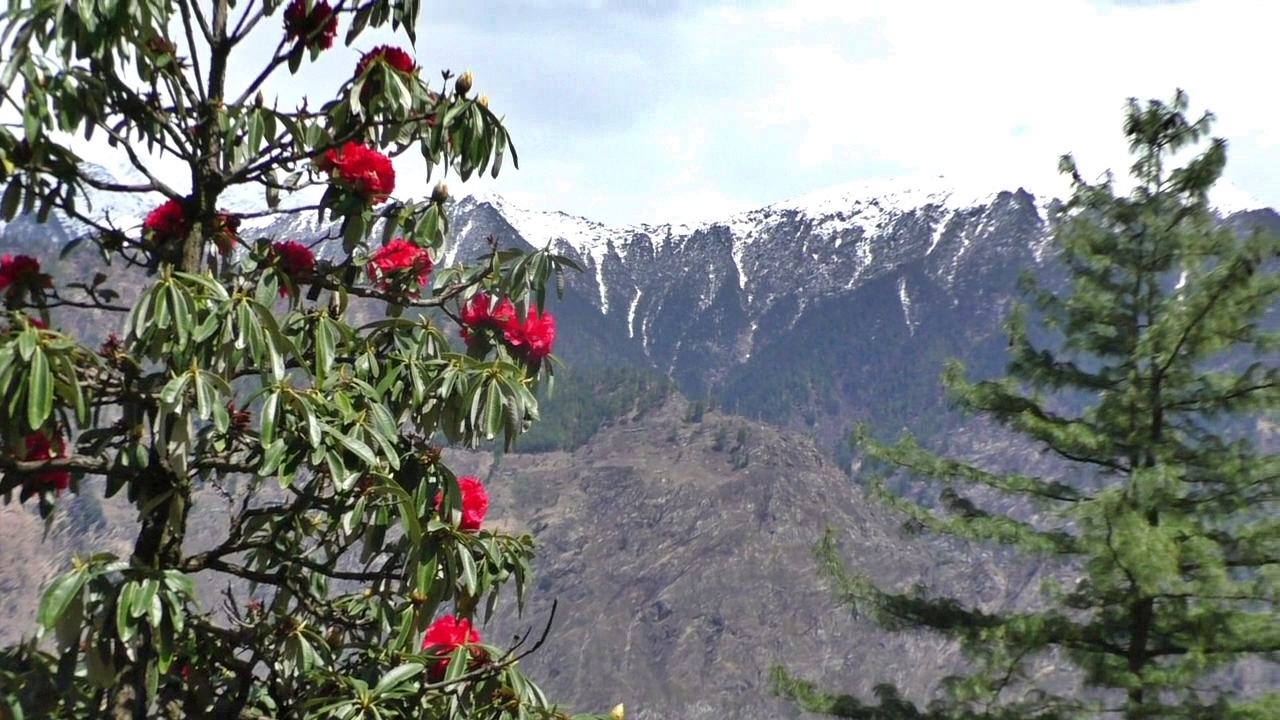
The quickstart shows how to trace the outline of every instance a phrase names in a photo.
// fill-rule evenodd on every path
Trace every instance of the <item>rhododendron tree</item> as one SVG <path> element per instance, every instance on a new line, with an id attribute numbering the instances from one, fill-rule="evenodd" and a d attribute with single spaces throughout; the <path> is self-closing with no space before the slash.
<path id="1" fill-rule="evenodd" d="M 229 0 L 77 3 L 37 0 L 11 3 L 0 19 L 4 112 L 20 113 L 22 122 L 0 124 L 0 215 L 62 220 L 76 235 L 64 252 L 91 247 L 106 263 L 96 268 L 81 259 L 48 272 L 33 255 L 0 259 L 5 318 L 0 321 L 0 497 L 34 504 L 52 519 L 68 494 L 94 489 L 133 507 L 138 520 L 131 552 L 80 556 L 46 585 L 30 640 L 0 651 L 0 718 L 564 718 L 516 665 L 539 642 L 485 645 L 479 631 L 504 593 L 522 608 L 533 542 L 485 523 L 489 497 L 479 478 L 453 475 L 440 446 L 513 441 L 534 422 L 554 332 L 545 289 L 573 263 L 551 253 L 502 250 L 445 268 L 434 267 L 449 243 L 443 184 L 427 199 L 394 198 L 396 166 L 414 152 L 432 173 L 497 175 L 512 146 L 499 117 L 468 94 L 475 79 L 443 72 L 433 86 L 413 56 L 419 2 L 303 0 L 232 4 Z M 320 52 L 349 54 L 353 75 L 306 88 L 314 100 L 290 110 L 278 95 Z M 77 135 L 99 142 L 135 171 L 127 183 L 89 170 L 67 140 Z M 312 237 L 271 237 L 269 227 L 301 213 L 317 215 L 322 230 Z M 190 547 L 189 517 L 225 518 L 218 538 Z M 115 193 L 146 209 L 140 221 L 105 214 L 101 197 Z M 408 40 L 362 52 L 363 31 L 385 27 Z M 168 184 L 158 169 L 160 157 L 185 166 L 182 185 Z M 257 207 L 226 208 L 247 189 L 261 192 Z M 457 339 L 463 328 L 487 332 L 486 348 Z M 255 69 L 255 46 L 276 49 Z M 550 620 L 530 618 L 536 639 Z M 93 338 L 57 329 L 88 326 Z"/>

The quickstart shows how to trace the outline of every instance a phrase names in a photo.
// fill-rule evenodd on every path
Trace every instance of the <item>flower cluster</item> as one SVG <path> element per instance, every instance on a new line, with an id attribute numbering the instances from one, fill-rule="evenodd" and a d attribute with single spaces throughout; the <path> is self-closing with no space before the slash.
<path id="1" fill-rule="evenodd" d="M 459 317 L 462 327 L 460 333 L 469 346 L 477 339 L 476 330 L 488 329 L 498 332 L 513 353 L 530 361 L 539 361 L 550 355 L 555 336 L 555 324 L 553 315 L 546 310 L 539 314 L 534 308 L 530 308 L 523 319 L 519 318 L 516 309 L 509 299 L 501 298 L 496 303 L 484 292 L 475 295 L 461 307 Z"/>
<path id="2" fill-rule="evenodd" d="M 484 517 L 488 510 L 489 500 L 487 492 L 479 479 L 473 476 L 462 476 L 457 478 L 461 497 L 461 519 L 457 529 L 466 532 L 477 532 L 480 528 Z M 436 510 L 439 511 L 442 503 L 443 493 L 438 492 L 435 499 Z"/>
<path id="3" fill-rule="evenodd" d="M 534 308 L 530 308 L 523 321 L 511 323 L 504 336 L 514 352 L 532 361 L 538 361 L 550 355 L 555 336 L 555 327 L 554 318 L 550 312 L 545 311 L 539 314 Z"/>
<path id="4" fill-rule="evenodd" d="M 4 291 L 6 297 L 10 298 L 26 289 L 46 288 L 51 286 L 51 278 L 41 272 L 40 263 L 36 258 L 26 255 L 11 256 L 6 254 L 0 260 L 0 291 Z"/>
<path id="5" fill-rule="evenodd" d="M 186 212 L 182 202 L 176 199 L 170 199 L 149 212 L 143 223 L 144 232 L 151 237 L 154 242 L 160 245 L 177 240 L 185 236 L 189 228 Z M 239 218 L 227 213 L 223 212 L 218 214 L 214 240 L 219 251 L 224 255 L 230 253 L 238 237 Z"/>
<path id="6" fill-rule="evenodd" d="M 459 317 L 462 325 L 460 333 L 466 343 L 471 346 L 473 337 L 472 333 L 473 329 L 486 328 L 501 331 L 514 321 L 516 316 L 515 307 L 508 298 L 500 298 L 495 304 L 486 293 L 481 292 L 472 296 L 470 300 L 461 307 Z"/>
<path id="7" fill-rule="evenodd" d="M 178 200 L 171 199 L 152 210 L 144 219 L 143 228 L 154 235 L 169 238 L 175 238 L 184 235 L 186 231 L 186 221 L 184 208 Z"/>
<path id="8" fill-rule="evenodd" d="M 317 163 L 320 170 L 329 174 L 342 185 L 362 196 L 369 205 L 386 201 L 395 188 L 395 171 L 390 159 L 380 152 L 361 143 L 350 141 L 338 149 L 330 148 Z"/>
<path id="9" fill-rule="evenodd" d="M 408 240 L 398 237 L 388 242 L 373 253 L 367 267 L 367 272 L 371 280 L 378 282 L 382 289 L 389 289 L 389 278 L 408 270 L 416 279 L 418 285 L 424 285 L 434 266 L 428 250 L 419 246 Z"/>
<path id="10" fill-rule="evenodd" d="M 20 459 L 27 461 L 46 460 L 66 457 L 66 448 L 61 436 L 56 432 L 51 436 L 43 431 L 26 434 L 24 453 Z M 34 473 L 33 477 L 40 489 L 52 488 L 59 494 L 68 488 L 70 483 L 70 472 L 66 470 L 44 470 Z"/>
<path id="11" fill-rule="evenodd" d="M 473 645 L 480 642 L 480 635 L 472 626 L 469 620 L 455 615 L 443 615 L 435 620 L 428 628 L 423 638 L 422 649 L 438 656 L 447 656 L 460 647 Z M 442 657 L 431 666 L 430 675 L 436 679 L 443 677 L 451 659 L 447 657 Z M 473 648 L 471 652 L 475 653 L 477 649 Z"/>
<path id="12" fill-rule="evenodd" d="M 306 41 L 308 48 L 314 50 L 328 49 L 332 47 L 338 28 L 338 19 L 331 6 L 326 0 L 312 0 L 310 12 L 307 8 L 308 0 L 292 0 L 284 12 L 284 26 L 287 41 Z"/>
<path id="13" fill-rule="evenodd" d="M 295 240 L 288 240 L 274 242 L 268 251 L 268 260 L 296 283 L 311 278 L 316 266 L 316 259 L 312 251 L 305 245 Z M 289 295 L 289 288 L 283 284 L 278 291 L 281 297 Z"/>
<path id="14" fill-rule="evenodd" d="M 374 63 L 382 63 L 400 73 L 409 74 L 416 72 L 417 68 L 415 62 L 409 54 L 400 48 L 385 45 L 379 46 L 364 54 L 358 62 L 355 71 L 355 77 L 361 77 Z"/>

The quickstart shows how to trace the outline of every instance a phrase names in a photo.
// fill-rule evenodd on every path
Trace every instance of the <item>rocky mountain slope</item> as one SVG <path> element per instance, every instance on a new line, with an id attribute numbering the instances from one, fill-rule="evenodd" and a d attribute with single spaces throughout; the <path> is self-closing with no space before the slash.
<path id="1" fill-rule="evenodd" d="M 497 491 L 489 516 L 531 530 L 540 548 L 531 603 L 521 625 L 506 617 L 494 632 L 539 628 L 557 599 L 557 626 L 543 650 L 525 661 L 553 694 L 579 707 L 606 708 L 621 700 L 641 720 L 733 717 L 750 720 L 796 716 L 795 708 L 771 696 L 768 669 L 777 664 L 841 687 L 868 692 L 876 682 L 896 681 L 918 700 L 956 659 L 955 650 L 923 634 L 886 634 L 840 608 L 816 572 L 811 548 L 827 527 L 834 528 L 850 566 L 890 585 L 959 588 L 969 597 L 995 605 L 1026 602 L 1035 594 L 1035 568 L 983 552 L 969 555 L 901 533 L 898 519 L 867 499 L 809 438 L 711 411 L 694 422 L 688 402 L 676 397 L 664 406 L 606 427 L 577 452 L 504 456 L 497 465 L 473 465 Z"/>
<path id="2" fill-rule="evenodd" d="M 869 501 L 809 438 L 711 411 L 697 417 L 686 400 L 674 395 L 665 404 L 616 420 L 574 453 L 494 456 L 482 453 L 457 453 L 448 458 L 455 469 L 484 476 L 493 498 L 486 525 L 533 532 L 539 549 L 525 615 L 517 618 L 509 601 L 483 633 L 496 645 L 532 629 L 536 638 L 557 602 L 554 627 L 543 649 L 522 661 L 551 697 L 574 708 L 603 711 L 622 701 L 636 720 L 767 719 L 798 716 L 795 708 L 771 695 L 768 670 L 778 664 L 840 687 L 867 692 L 879 681 L 899 682 L 914 699 L 925 699 L 935 681 L 958 661 L 955 649 L 926 635 L 889 635 L 841 609 L 816 571 L 811 548 L 829 525 L 836 531 L 850 565 L 885 583 L 963 590 L 970 597 L 995 606 L 1029 601 L 1035 590 L 1035 569 L 988 553 L 971 554 L 901 534 L 896 518 Z M 128 553 L 132 514 L 119 498 L 101 502 L 99 487 L 69 499 L 47 542 L 40 541 L 40 523 L 30 508 L 0 507 L 0 546 L 27 559 L 0 568 L 0 643 L 15 641 L 30 624 L 40 585 L 84 548 Z M 208 489 L 197 496 L 197 521 L 187 540 L 193 552 L 219 537 L 224 499 Z M 223 588 L 196 579 L 207 601 L 214 604 Z"/>

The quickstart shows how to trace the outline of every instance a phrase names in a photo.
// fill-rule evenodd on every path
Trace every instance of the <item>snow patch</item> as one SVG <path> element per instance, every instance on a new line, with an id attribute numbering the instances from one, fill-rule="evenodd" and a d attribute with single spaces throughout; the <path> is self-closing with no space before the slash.
<path id="1" fill-rule="evenodd" d="M 451 266 L 457 261 L 461 238 L 465 237 L 469 232 L 474 222 L 471 215 L 468 215 L 468 220 L 459 228 L 454 232 L 449 233 L 448 241 L 448 245 L 441 264 L 444 266 Z"/>
<path id="2" fill-rule="evenodd" d="M 629 338 L 634 338 L 635 334 L 634 324 L 637 307 L 642 295 L 642 291 L 637 287 L 635 296 L 629 306 L 627 324 Z"/>
<path id="3" fill-rule="evenodd" d="M 1268 208 L 1266 204 L 1258 200 L 1227 180 L 1220 180 L 1209 190 L 1208 197 L 1210 207 L 1224 218 L 1237 213 Z"/>
<path id="4" fill-rule="evenodd" d="M 912 308 L 912 302 L 907 287 L 907 280 L 905 276 L 901 276 L 898 282 L 898 291 L 900 300 L 903 310 L 905 321 L 909 330 L 909 335 L 914 335 L 914 331 L 916 324 L 911 314 Z"/>
<path id="5" fill-rule="evenodd" d="M 944 216 L 937 219 L 931 237 L 931 241 L 925 255 L 931 255 L 941 240 L 948 224 L 950 219 L 950 216 Z"/>
<path id="6" fill-rule="evenodd" d="M 838 217 L 842 221 L 868 228 L 878 226 L 888 217 L 902 214 L 928 206 L 937 206 L 950 211 L 965 209 L 990 203 L 1004 188 L 994 189 L 978 184 L 962 185 L 942 176 L 908 176 L 893 178 L 855 181 L 823 189 L 769 206 L 768 210 L 794 210 L 812 217 Z"/>
<path id="7" fill-rule="evenodd" d="M 602 313 L 607 315 L 609 311 L 608 290 L 603 271 L 603 264 L 612 247 L 611 239 L 617 235 L 616 230 L 594 221 L 560 212 L 535 211 L 518 208 L 491 191 L 484 190 L 467 195 L 475 204 L 488 204 L 532 246 L 539 249 L 549 247 L 559 240 L 579 253 L 595 272 L 598 287 Z"/>

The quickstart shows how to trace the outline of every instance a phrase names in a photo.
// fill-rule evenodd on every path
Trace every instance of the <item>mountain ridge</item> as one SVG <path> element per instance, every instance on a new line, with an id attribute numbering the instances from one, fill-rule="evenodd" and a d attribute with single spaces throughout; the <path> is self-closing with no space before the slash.
<path id="1" fill-rule="evenodd" d="M 992 376 L 1004 366 L 1000 316 L 1017 297 L 1015 278 L 1023 269 L 1044 275 L 1051 255 L 1046 217 L 1056 201 L 1049 196 L 938 177 L 907 177 L 836 185 L 753 210 L 702 223 L 612 226 L 566 213 L 523 209 L 490 191 L 462 195 L 448 204 L 452 228 L 441 266 L 486 252 L 491 240 L 526 249 L 549 247 L 580 262 L 585 272 L 568 277 L 566 298 L 551 301 L 561 332 L 555 353 L 572 366 L 639 365 L 669 376 L 691 398 L 714 397 L 726 409 L 811 433 L 834 444 L 853 421 L 901 423 L 908 418 L 934 415 L 943 409 L 936 381 L 944 357 L 961 357 L 978 377 Z M 334 225 L 309 212 L 243 220 L 241 237 L 293 238 L 317 242 L 319 255 L 342 255 Z M 1240 228 L 1260 224 L 1280 227 L 1280 216 L 1230 185 L 1223 185 L 1219 204 L 1234 211 L 1221 221 Z M 74 224 L 37 226 L 24 217 L 0 229 L 4 244 L 67 239 L 75 234 Z M 113 214 L 123 225 L 140 223 L 147 207 L 144 196 L 128 195 Z M 231 199 L 253 204 L 247 188 Z M 927 370 L 916 359 L 930 358 Z"/>

